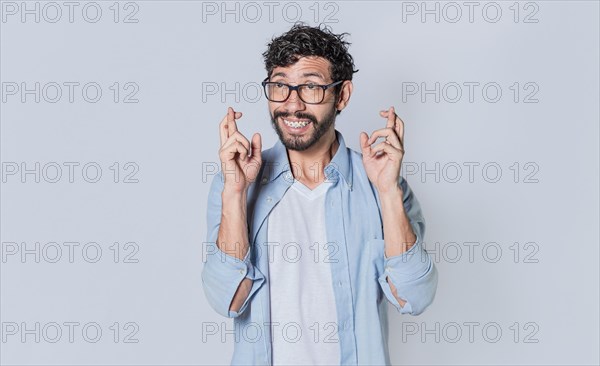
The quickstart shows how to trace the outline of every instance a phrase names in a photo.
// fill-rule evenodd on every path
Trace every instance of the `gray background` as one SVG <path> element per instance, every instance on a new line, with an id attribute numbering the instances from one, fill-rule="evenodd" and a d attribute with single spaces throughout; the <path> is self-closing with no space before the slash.
<path id="1" fill-rule="evenodd" d="M 286 30 L 298 18 L 312 24 L 323 21 L 338 33 L 347 31 L 358 71 L 350 106 L 339 116 L 337 126 L 350 146 L 357 149 L 360 130 L 371 132 L 386 123 L 376 112 L 393 104 L 406 125 L 405 175 L 422 204 L 428 226 L 425 239 L 441 275 L 434 304 L 418 317 L 402 316 L 390 308 L 390 345 L 393 364 L 599 364 L 598 260 L 599 8 L 597 1 L 474 2 L 472 19 L 464 2 L 278 2 L 234 3 L 186 1 L 74 2 L 71 20 L 67 4 L 27 1 L 33 13 L 22 18 L 22 2 L 2 2 L 1 32 L 1 155 L 3 177 L 1 195 L 1 360 L 2 364 L 228 364 L 232 351 L 232 322 L 217 315 L 209 306 L 202 291 L 201 278 L 207 193 L 218 158 L 218 123 L 230 105 L 245 114 L 237 125 L 246 136 L 260 131 L 265 149 L 277 141 L 268 119 L 265 99 L 257 95 L 257 85 L 265 76 L 261 55 L 269 38 Z M 103 96 L 94 103 L 85 100 L 81 87 L 91 82 L 85 97 L 92 101 L 96 84 Z M 21 87 L 32 89 L 39 83 L 39 103 Z M 66 82 L 79 83 L 70 102 Z M 422 87 L 433 89 L 439 83 L 438 95 L 422 93 Z M 34 170 L 39 162 L 39 172 L 21 176 L 21 168 Z M 479 83 L 469 100 L 467 83 Z M 61 86 L 62 96 L 54 104 L 56 85 Z M 421 18 L 425 6 L 435 12 Z M 68 322 L 76 323 L 70 340 Z M 93 183 L 97 166 L 103 174 Z M 463 95 L 455 101 L 458 84 Z M 420 92 L 408 93 L 415 84 Z M 69 163 L 75 170 L 70 180 Z M 63 174 L 55 178 L 58 165 Z"/>

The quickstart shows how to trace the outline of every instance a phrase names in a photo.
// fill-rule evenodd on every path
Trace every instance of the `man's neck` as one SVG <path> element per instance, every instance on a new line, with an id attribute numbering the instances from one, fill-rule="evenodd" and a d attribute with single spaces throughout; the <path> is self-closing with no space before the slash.
<path id="1" fill-rule="evenodd" d="M 292 170 L 295 179 L 299 181 L 309 188 L 314 189 L 325 180 L 324 168 L 331 162 L 339 146 L 335 131 L 332 127 L 331 131 L 322 136 L 317 143 L 306 150 L 300 151 L 288 150 L 288 156 Z"/>

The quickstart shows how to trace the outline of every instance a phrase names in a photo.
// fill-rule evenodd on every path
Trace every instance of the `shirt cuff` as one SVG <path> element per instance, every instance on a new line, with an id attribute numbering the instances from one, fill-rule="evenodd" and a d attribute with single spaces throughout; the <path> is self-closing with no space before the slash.
<path id="1" fill-rule="evenodd" d="M 429 272 L 431 264 L 431 260 L 429 256 L 422 246 L 421 235 L 415 229 L 416 237 L 415 242 L 410 249 L 403 253 L 392 257 L 385 257 L 384 251 L 384 271 L 378 279 L 381 287 L 388 300 L 403 314 L 411 314 L 413 309 L 409 299 L 405 298 L 402 293 L 406 285 L 420 278 Z M 393 294 L 389 283 L 388 282 L 388 277 L 396 288 L 399 297 L 406 301 L 403 307 L 399 302 Z"/>
<path id="2" fill-rule="evenodd" d="M 259 289 L 265 281 L 264 275 L 250 261 L 250 249 L 245 257 L 241 260 L 224 252 L 215 246 L 214 251 L 206 262 L 203 275 L 203 280 L 207 289 L 207 297 L 215 309 L 222 314 L 231 317 L 237 317 L 246 309 L 252 297 Z M 229 307 L 240 284 L 245 277 L 253 281 L 252 287 L 247 297 L 238 312 L 230 311 Z"/>
<path id="3" fill-rule="evenodd" d="M 422 239 L 419 230 L 414 230 L 416 237 L 415 243 L 405 252 L 396 256 L 386 257 L 384 252 L 384 264 L 386 271 L 391 270 L 394 275 L 405 277 L 409 280 L 415 277 L 419 277 L 427 271 L 430 266 L 430 258 L 428 254 L 422 247 Z"/>

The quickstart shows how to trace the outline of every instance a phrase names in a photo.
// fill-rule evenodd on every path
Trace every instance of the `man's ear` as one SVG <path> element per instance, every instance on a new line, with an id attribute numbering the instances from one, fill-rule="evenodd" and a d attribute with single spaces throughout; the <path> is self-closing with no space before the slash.
<path id="1" fill-rule="evenodd" d="M 342 85 L 336 106 L 336 110 L 339 111 L 343 110 L 348 104 L 353 90 L 353 84 L 351 80 L 345 80 L 342 84 Z"/>

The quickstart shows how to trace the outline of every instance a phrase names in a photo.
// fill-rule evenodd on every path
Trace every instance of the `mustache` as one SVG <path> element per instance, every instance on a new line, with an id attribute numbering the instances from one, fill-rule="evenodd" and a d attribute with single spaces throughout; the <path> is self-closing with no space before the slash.
<path id="1" fill-rule="evenodd" d="M 274 113 L 273 118 L 274 119 L 276 119 L 280 117 L 284 118 L 292 116 L 298 119 L 307 119 L 311 121 L 312 123 L 317 124 L 317 120 L 316 117 L 310 114 L 301 112 L 297 112 L 293 114 L 288 112 L 280 111 Z"/>

